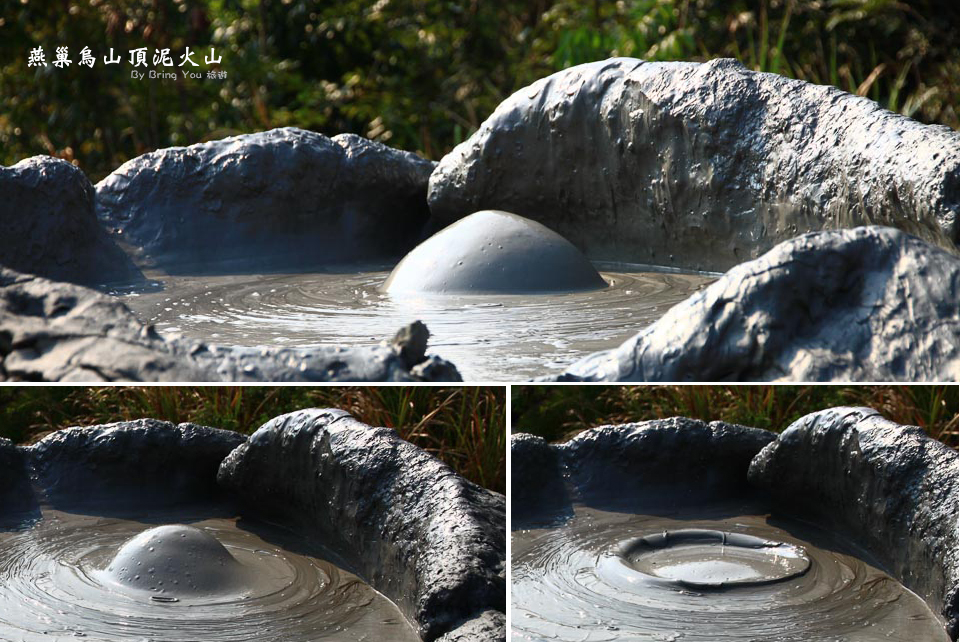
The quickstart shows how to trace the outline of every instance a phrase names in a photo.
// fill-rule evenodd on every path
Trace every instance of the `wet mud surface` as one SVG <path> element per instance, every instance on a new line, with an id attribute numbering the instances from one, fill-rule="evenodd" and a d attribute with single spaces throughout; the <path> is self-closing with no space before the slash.
<path id="1" fill-rule="evenodd" d="M 628 505 L 605 505 L 604 510 L 577 504 L 567 521 L 527 523 L 512 533 L 512 640 L 708 642 L 735 641 L 808 642 L 940 641 L 949 639 L 927 604 L 873 564 L 854 545 L 805 522 L 771 517 L 761 505 L 744 500 L 660 511 L 653 515 L 636 514 Z M 666 531 L 680 532 L 699 529 L 725 533 L 731 539 L 749 536 L 778 543 L 786 550 L 802 551 L 809 560 L 808 569 L 794 557 L 775 562 L 785 570 L 778 576 L 714 585 L 685 586 L 657 576 L 624 551 L 636 551 L 636 537 L 659 537 Z M 735 577 L 744 571 L 743 547 L 731 546 L 732 551 L 702 550 L 685 561 L 708 564 L 699 568 Z M 675 567 L 668 572 L 697 577 L 698 569 Z M 755 568 L 761 574 L 774 570 L 763 563 Z"/>
<path id="2" fill-rule="evenodd" d="M 149 518 L 137 516 L 101 517 L 46 509 L 38 522 L 0 529 L 0 639 L 38 641 L 61 639 L 163 641 L 192 640 L 333 640 L 414 642 L 419 639 L 394 604 L 332 560 L 336 558 L 289 531 L 261 522 L 250 522 L 201 510 L 181 509 L 167 512 L 150 511 Z M 173 533 L 172 548 L 156 541 L 141 542 L 133 539 L 160 524 L 190 524 Z M 220 556 L 196 555 L 193 528 L 206 540 L 213 536 L 225 549 Z M 179 535 L 194 544 L 177 552 Z M 126 566 L 142 562 L 138 573 Z M 149 560 L 162 550 L 165 559 Z"/>
<path id="3" fill-rule="evenodd" d="M 390 295 L 381 291 L 390 266 L 319 273 L 184 277 L 149 274 L 164 285 L 162 290 L 124 295 L 123 300 L 144 323 L 155 324 L 160 333 L 173 333 L 223 346 L 313 347 L 319 345 L 374 345 L 402 324 L 419 319 L 430 329 L 430 349 L 456 365 L 465 380 L 517 380 L 556 373 L 572 362 L 596 351 L 615 347 L 716 277 L 704 274 L 650 271 L 649 267 L 614 264 L 596 264 L 611 287 L 602 290 L 564 294 L 511 295 Z"/>

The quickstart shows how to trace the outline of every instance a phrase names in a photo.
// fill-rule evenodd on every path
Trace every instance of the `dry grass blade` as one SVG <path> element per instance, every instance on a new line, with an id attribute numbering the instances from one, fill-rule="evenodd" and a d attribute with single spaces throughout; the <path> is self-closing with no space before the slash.
<path id="1" fill-rule="evenodd" d="M 90 425 L 148 417 L 179 423 L 188 422 L 228 429 L 248 434 L 273 417 L 307 407 L 334 407 L 346 410 L 365 423 L 392 428 L 402 437 L 434 454 L 471 481 L 502 493 L 506 487 L 505 464 L 506 450 L 505 387 L 309 387 L 229 386 L 201 387 L 131 386 L 127 387 L 62 387 L 0 388 L 0 435 L 21 443 L 34 441 L 54 430 L 75 425 Z"/>
<path id="2" fill-rule="evenodd" d="M 827 386 L 766 385 L 760 386 L 666 386 L 660 385 L 595 387 L 513 386 L 513 431 L 534 433 L 555 441 L 565 439 L 594 426 L 679 416 L 684 416 L 708 421 L 721 420 L 780 432 L 803 415 L 827 408 L 844 405 L 871 407 L 898 424 L 920 426 L 932 437 L 956 449 L 958 444 L 957 428 L 959 399 L 956 385 Z"/>

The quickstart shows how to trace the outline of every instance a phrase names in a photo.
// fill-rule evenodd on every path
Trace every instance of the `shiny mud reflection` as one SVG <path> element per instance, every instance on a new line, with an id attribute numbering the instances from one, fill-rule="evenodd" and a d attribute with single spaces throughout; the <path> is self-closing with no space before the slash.
<path id="1" fill-rule="evenodd" d="M 555 372 L 589 353 L 617 346 L 715 277 L 699 274 L 641 271 L 639 267 L 599 265 L 600 269 L 620 267 L 601 274 L 612 286 L 598 291 L 563 294 L 460 296 L 393 296 L 379 290 L 390 272 L 382 266 L 371 270 L 305 274 L 180 277 L 150 275 L 164 283 L 163 291 L 127 295 L 124 300 L 144 322 L 155 324 L 158 330 L 220 345 L 302 347 L 326 344 L 373 345 L 393 335 L 401 326 L 419 318 L 431 330 L 430 351 L 454 363 L 466 380 L 519 380 Z"/>
<path id="2" fill-rule="evenodd" d="M 515 530 L 512 535 L 512 640 L 708 642 L 810 642 L 939 641 L 947 639 L 939 622 L 921 599 L 880 570 L 860 558 L 851 546 L 809 525 L 776 520 L 738 506 L 664 515 L 640 515 L 577 506 L 573 518 L 554 527 Z M 803 550 L 810 562 L 809 569 L 781 581 L 714 587 L 683 587 L 639 571 L 624 562 L 622 542 L 656 531 L 706 529 L 767 539 Z"/>
<path id="3" fill-rule="evenodd" d="M 782 581 L 804 574 L 810 568 L 810 560 L 802 547 L 748 535 L 701 529 L 682 529 L 674 531 L 666 531 L 626 541 L 619 546 L 619 555 L 614 558 L 607 556 L 605 562 L 631 579 L 635 573 L 645 574 L 647 580 L 658 580 L 684 588 L 705 589 L 717 589 Z"/>
<path id="4" fill-rule="evenodd" d="M 32 642 L 64 639 L 162 641 L 318 640 L 327 639 L 373 642 L 386 639 L 411 642 L 419 639 L 393 604 L 351 573 L 320 557 L 301 539 L 284 530 L 257 524 L 256 532 L 225 518 L 202 519 L 190 525 L 216 538 L 245 569 L 249 580 L 229 591 L 211 591 L 204 594 L 189 593 L 169 582 L 167 586 L 132 591 L 109 581 L 107 569 L 116 553 L 128 540 L 155 525 L 136 520 L 79 515 L 47 510 L 41 520 L 29 528 L 0 533 L 0 639 Z M 135 571 L 147 576 L 154 571 L 149 564 Z M 187 520 L 187 515 L 169 515 L 170 521 Z M 202 570 L 202 563 L 192 568 Z"/>

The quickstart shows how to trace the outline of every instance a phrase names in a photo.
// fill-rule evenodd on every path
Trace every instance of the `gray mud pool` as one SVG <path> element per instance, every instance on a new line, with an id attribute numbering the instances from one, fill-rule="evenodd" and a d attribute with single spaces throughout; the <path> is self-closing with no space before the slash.
<path id="1" fill-rule="evenodd" d="M 37 523 L 23 523 L 0 533 L 0 639 L 31 642 L 64 639 L 161 641 L 274 640 L 415 641 L 419 639 L 394 604 L 353 574 L 339 566 L 325 551 L 281 527 L 183 509 L 166 512 L 151 511 L 149 516 L 102 517 L 46 509 Z"/>
<path id="2" fill-rule="evenodd" d="M 606 506 L 602 509 L 576 504 L 571 519 L 528 524 L 512 533 L 512 640 L 704 642 L 816 642 L 943 641 L 950 640 L 925 602 L 869 561 L 870 557 L 851 543 L 802 521 L 772 518 L 762 507 L 740 502 L 639 514 L 627 505 Z"/>
<path id="3" fill-rule="evenodd" d="M 708 274 L 658 270 L 647 266 L 597 263 L 597 267 L 610 286 L 600 290 L 559 294 L 485 295 L 386 294 L 381 289 L 389 274 L 389 266 L 300 274 L 272 274 L 216 276 L 188 276 L 148 275 L 164 285 L 161 290 L 124 295 L 124 301 L 144 323 L 153 323 L 161 333 L 175 333 L 191 339 L 229 346 L 313 347 L 319 345 L 373 345 L 408 323 L 420 319 L 431 331 L 430 351 L 456 364 L 466 380 L 517 380 L 555 373 L 586 354 L 615 347 L 715 278 Z"/>

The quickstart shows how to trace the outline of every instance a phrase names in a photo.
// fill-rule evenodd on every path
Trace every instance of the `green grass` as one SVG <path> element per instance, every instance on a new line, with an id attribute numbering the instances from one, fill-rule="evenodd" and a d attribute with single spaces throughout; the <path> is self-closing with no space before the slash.
<path id="1" fill-rule="evenodd" d="M 19 443 L 30 443 L 57 429 L 148 417 L 174 422 L 191 422 L 249 434 L 274 416 L 308 407 L 334 407 L 346 410 L 359 420 L 372 425 L 393 428 L 403 438 L 432 453 L 470 480 L 492 490 L 503 493 L 506 485 L 505 470 L 506 427 L 505 390 L 501 387 L 279 387 L 253 386 L 181 387 L 140 386 L 132 387 L 0 387 L 0 435 Z"/>
<path id="2" fill-rule="evenodd" d="M 300 0 L 239 0 L 210 2 L 105 0 L 65 3 L 26 1 L 7 3 L 18 9 L 0 13 L 0 163 L 9 164 L 41 152 L 77 163 L 95 182 L 132 157 L 156 149 L 284 126 L 297 126 L 332 135 L 351 131 L 437 160 L 473 132 L 504 98 L 539 78 L 572 65 L 617 56 L 633 56 L 655 61 L 737 58 L 749 68 L 840 87 L 919 120 L 960 129 L 960 29 L 960 3 L 943 0 L 649 0 L 509 0 L 465 3 L 455 0 L 393 0 L 389 2 Z M 100 55 L 109 46 L 121 52 L 138 47 L 216 46 L 229 77 L 217 82 L 143 82 L 127 77 L 115 66 L 63 69 L 30 67 L 27 54 L 32 48 L 69 45 L 74 56 L 83 42 Z"/>
<path id="3" fill-rule="evenodd" d="M 537 434 L 551 441 L 562 441 L 590 427 L 678 416 L 683 416 L 711 421 L 719 420 L 780 432 L 800 417 L 812 412 L 840 405 L 868 406 L 877 410 L 887 418 L 900 424 L 921 426 L 930 436 L 956 449 L 958 440 L 958 390 L 956 385 L 910 386 L 895 385 L 873 386 L 739 386 L 514 386 L 512 390 L 512 431 Z"/>

